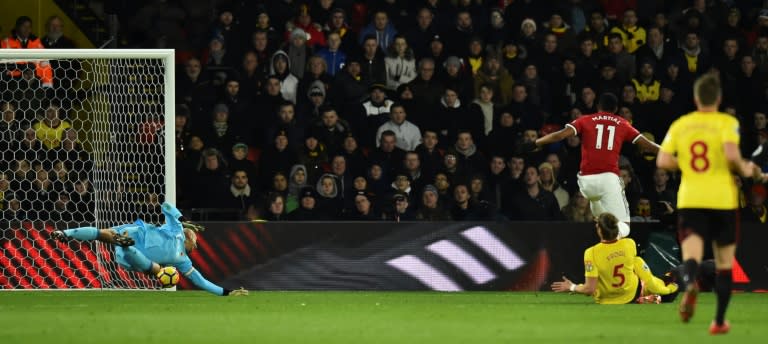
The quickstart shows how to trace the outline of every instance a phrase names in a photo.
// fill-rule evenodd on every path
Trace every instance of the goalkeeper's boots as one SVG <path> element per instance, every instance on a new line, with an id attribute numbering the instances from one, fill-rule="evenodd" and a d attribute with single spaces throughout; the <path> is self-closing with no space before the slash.
<path id="1" fill-rule="evenodd" d="M 709 333 L 712 335 L 726 334 L 729 332 L 730 328 L 730 324 L 728 321 L 724 321 L 723 325 L 718 325 L 714 320 L 710 325 L 709 329 Z"/>
<path id="2" fill-rule="evenodd" d="M 695 282 L 688 285 L 684 294 L 681 301 L 679 308 L 679 313 L 682 321 L 685 323 L 689 322 L 692 317 L 694 313 L 698 291 L 698 287 Z"/>
<path id="3" fill-rule="evenodd" d="M 135 243 L 134 239 L 130 237 L 127 233 L 122 234 L 124 235 L 116 235 L 113 240 L 114 240 L 114 244 L 122 247 L 126 247 L 133 246 Z"/>
<path id="4" fill-rule="evenodd" d="M 61 242 L 68 242 L 70 238 L 68 237 L 64 231 L 60 230 L 54 230 L 51 234 L 51 238 L 54 240 Z"/>

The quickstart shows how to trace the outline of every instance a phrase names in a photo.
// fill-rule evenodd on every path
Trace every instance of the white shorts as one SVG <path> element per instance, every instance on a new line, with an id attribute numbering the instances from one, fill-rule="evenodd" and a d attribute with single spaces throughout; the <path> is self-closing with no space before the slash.
<path id="1" fill-rule="evenodd" d="M 630 219 L 629 207 L 626 198 L 623 185 L 623 181 L 616 174 L 609 172 L 590 175 L 578 175 L 578 184 L 581 192 L 590 202 L 591 210 L 594 216 L 596 217 L 605 212 L 610 213 L 617 217 L 619 221 L 629 223 Z M 629 226 L 619 225 L 620 232 L 619 237 L 626 237 L 629 233 Z"/>

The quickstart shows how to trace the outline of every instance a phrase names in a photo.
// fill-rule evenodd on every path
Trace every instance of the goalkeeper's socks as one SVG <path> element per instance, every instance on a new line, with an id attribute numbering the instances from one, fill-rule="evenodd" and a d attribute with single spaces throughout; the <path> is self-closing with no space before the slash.
<path id="1" fill-rule="evenodd" d="M 127 262 L 137 271 L 148 272 L 152 269 L 152 261 L 148 259 L 145 255 L 132 246 L 128 247 L 123 247 L 124 257 Z"/>
<path id="2" fill-rule="evenodd" d="M 68 237 L 80 240 L 84 240 L 84 241 L 97 239 L 98 235 L 98 229 L 95 227 L 78 227 L 80 228 L 68 229 L 63 231 Z"/>
<path id="3" fill-rule="evenodd" d="M 693 259 L 689 259 L 684 262 L 683 280 L 682 283 L 686 289 L 691 286 L 695 285 L 698 271 L 698 263 Z"/>
<path id="4" fill-rule="evenodd" d="M 716 316 L 715 321 L 718 326 L 723 325 L 725 318 L 725 314 L 731 297 L 732 289 L 732 269 L 725 269 L 723 270 L 718 270 L 717 272 L 715 286 L 715 291 L 717 298 Z"/>

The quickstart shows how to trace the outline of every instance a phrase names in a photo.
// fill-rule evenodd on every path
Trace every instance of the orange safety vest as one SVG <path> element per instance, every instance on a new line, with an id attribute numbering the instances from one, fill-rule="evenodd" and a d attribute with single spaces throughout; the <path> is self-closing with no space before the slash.
<path id="1" fill-rule="evenodd" d="M 5 49 L 45 49 L 39 38 L 32 36 L 24 43 L 15 37 L 7 37 L 0 42 L 0 48 Z M 42 87 L 53 87 L 53 71 L 49 61 L 44 60 L 42 61 L 34 62 L 35 66 L 35 74 L 40 80 Z M 9 75 L 14 78 L 22 76 L 22 71 L 17 69 L 8 71 Z M 21 61 L 15 63 L 19 67 L 26 65 L 27 62 Z"/>

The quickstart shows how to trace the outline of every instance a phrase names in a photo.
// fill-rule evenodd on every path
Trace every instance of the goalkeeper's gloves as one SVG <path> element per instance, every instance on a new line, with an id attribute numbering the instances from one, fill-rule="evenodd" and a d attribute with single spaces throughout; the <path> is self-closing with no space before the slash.
<path id="1" fill-rule="evenodd" d="M 238 288 L 240 289 L 230 290 L 225 289 L 224 291 L 224 295 L 227 296 L 248 296 L 250 292 L 242 287 Z"/>
<path id="2" fill-rule="evenodd" d="M 182 227 L 186 229 L 189 229 L 195 232 L 201 232 L 205 231 L 205 227 L 203 226 L 190 221 L 183 221 L 182 223 Z"/>

